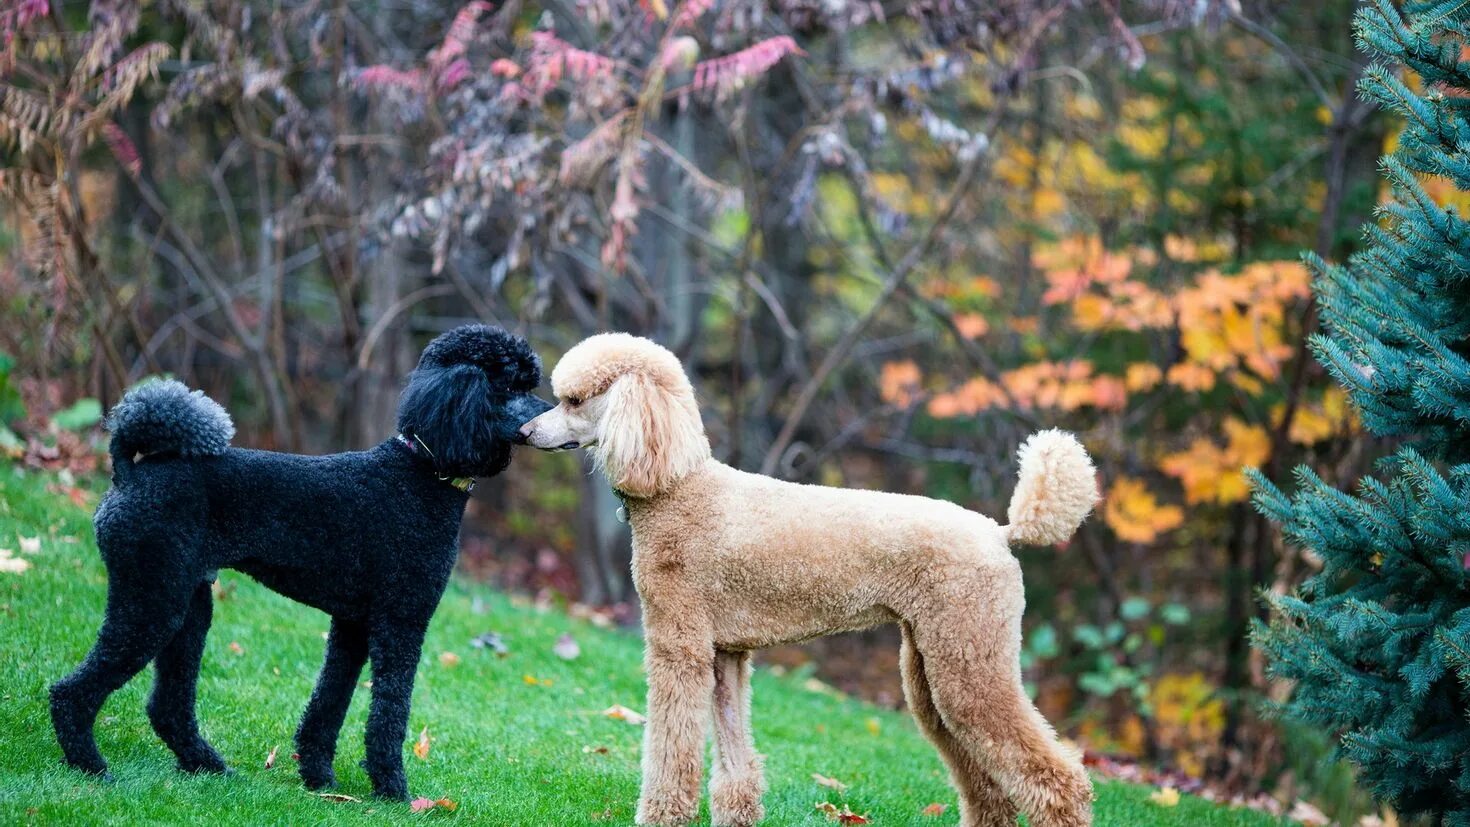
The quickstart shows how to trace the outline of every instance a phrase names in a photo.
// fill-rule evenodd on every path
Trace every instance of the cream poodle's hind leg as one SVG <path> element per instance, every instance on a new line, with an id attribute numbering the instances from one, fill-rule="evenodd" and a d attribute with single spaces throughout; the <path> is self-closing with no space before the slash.
<path id="1" fill-rule="evenodd" d="M 953 578 L 927 600 L 928 605 L 912 621 L 913 640 L 921 656 L 934 703 L 945 726 L 1036 827 L 1089 827 L 1092 821 L 1092 785 L 1078 757 L 1062 746 L 1055 734 L 1024 693 L 1019 663 L 1022 587 L 1019 565 L 1010 560 L 1008 565 L 981 572 L 969 583 Z M 988 605 L 991 612 L 977 612 L 974 607 Z"/>
<path id="2" fill-rule="evenodd" d="M 934 743 L 950 770 L 953 783 L 960 795 L 960 827 L 1015 827 L 1018 811 L 998 785 L 946 727 L 934 704 L 930 687 L 924 672 L 924 660 L 914 645 L 912 628 L 906 622 L 902 626 L 902 644 L 900 659 L 905 697 L 909 708 L 923 732 Z"/>
<path id="3" fill-rule="evenodd" d="M 716 650 L 714 669 L 714 724 L 716 752 L 710 785 L 711 819 L 714 827 L 749 827 L 758 823 L 764 815 L 761 799 L 765 789 L 761 757 L 754 748 L 750 724 L 750 653 Z"/>
<path id="4" fill-rule="evenodd" d="M 694 820 L 698 815 L 704 753 L 714 681 L 714 650 L 707 637 L 682 628 L 661 629 L 652 612 L 646 612 L 646 667 L 648 683 L 648 714 L 643 747 L 643 776 L 636 821 L 640 825 L 684 825 Z"/>

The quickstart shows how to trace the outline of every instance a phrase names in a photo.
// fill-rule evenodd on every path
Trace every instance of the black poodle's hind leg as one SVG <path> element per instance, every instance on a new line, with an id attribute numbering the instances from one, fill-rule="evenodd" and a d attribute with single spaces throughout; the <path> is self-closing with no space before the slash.
<path id="1" fill-rule="evenodd" d="M 213 597 L 210 582 L 201 582 L 195 587 L 181 628 L 159 653 L 155 661 L 155 684 L 147 706 L 147 713 L 155 731 L 176 756 L 179 768 L 186 772 L 222 773 L 228 771 L 224 760 L 200 734 L 195 713 L 197 682 L 207 634 L 212 621 Z"/>
<path id="2" fill-rule="evenodd" d="M 315 688 L 303 716 L 295 737 L 301 777 L 309 790 L 332 786 L 335 782 L 333 763 L 337 740 L 357 682 L 368 655 L 368 640 L 366 626 L 360 622 L 333 618 L 328 638 L 325 660 Z"/>
<path id="3" fill-rule="evenodd" d="M 405 740 L 415 674 L 427 625 L 427 618 L 418 621 L 380 620 L 374 622 L 369 643 L 372 666 L 372 698 L 366 730 L 366 754 L 364 765 L 372 782 L 374 795 L 392 800 L 407 800 L 408 793 L 403 764 L 403 744 Z"/>
<path id="4" fill-rule="evenodd" d="M 93 730 L 97 715 L 108 696 L 124 685 L 152 660 L 182 625 L 187 606 L 187 593 L 176 595 L 160 591 L 155 583 L 141 584 L 115 578 L 110 581 L 106 614 L 95 644 L 79 667 L 50 688 L 50 706 L 54 730 L 67 764 L 86 773 L 105 775 L 107 766 L 96 745 Z"/>

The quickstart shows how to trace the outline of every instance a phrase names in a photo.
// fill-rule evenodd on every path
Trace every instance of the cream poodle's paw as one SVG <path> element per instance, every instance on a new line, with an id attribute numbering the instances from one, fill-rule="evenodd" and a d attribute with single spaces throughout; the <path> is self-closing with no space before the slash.
<path id="1" fill-rule="evenodd" d="M 1005 806 L 989 808 L 983 811 L 977 810 L 973 811 L 965 809 L 962 805 L 960 823 L 961 827 L 1016 827 L 1018 812 L 1014 807 Z"/>
<path id="2" fill-rule="evenodd" d="M 751 827 L 763 820 L 764 812 L 761 800 L 766 787 L 762 778 L 758 773 L 736 778 L 722 779 L 712 784 L 710 792 L 711 804 L 711 820 L 714 827 Z"/>
<path id="3" fill-rule="evenodd" d="M 680 796 L 661 796 L 649 795 L 640 800 L 635 821 L 639 825 L 646 825 L 662 827 L 680 827 L 694 821 L 698 814 L 698 804 L 697 799 Z"/>

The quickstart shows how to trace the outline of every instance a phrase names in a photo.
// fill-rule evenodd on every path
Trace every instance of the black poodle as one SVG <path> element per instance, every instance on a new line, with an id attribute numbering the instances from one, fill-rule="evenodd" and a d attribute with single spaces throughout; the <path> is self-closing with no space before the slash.
<path id="1" fill-rule="evenodd" d="M 398 435 L 367 451 L 319 457 L 230 448 L 233 423 L 220 405 L 172 379 L 135 386 L 109 414 L 114 485 L 99 503 L 93 522 L 109 578 L 106 612 L 96 643 L 77 670 L 51 687 L 51 718 L 67 763 L 88 773 L 105 774 L 107 765 L 93 741 L 93 723 L 105 699 L 153 660 L 157 675 L 147 709 L 152 725 L 186 772 L 226 772 L 222 758 L 201 735 L 195 716 L 196 683 L 212 610 L 211 584 L 219 568 L 233 568 L 332 617 L 324 665 L 295 737 L 301 776 L 313 790 L 332 784 L 336 740 L 363 665 L 371 659 L 373 679 L 364 764 L 377 796 L 402 800 L 408 796 L 402 756 L 412 690 L 424 635 L 456 559 L 458 533 L 472 478 L 493 476 L 507 467 L 521 425 L 552 406 L 533 395 L 541 379 L 540 361 L 524 340 L 497 328 L 473 324 L 448 331 L 428 345 L 399 400 Z"/>

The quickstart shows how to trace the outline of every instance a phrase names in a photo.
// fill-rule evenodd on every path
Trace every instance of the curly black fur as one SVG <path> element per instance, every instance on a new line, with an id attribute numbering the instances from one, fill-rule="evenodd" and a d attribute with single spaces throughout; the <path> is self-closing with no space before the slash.
<path id="1" fill-rule="evenodd" d="M 302 778 L 313 790 L 334 783 L 333 760 L 338 733 L 363 666 L 371 661 L 373 681 L 364 763 L 377 796 L 407 798 L 402 756 L 414 677 L 426 629 L 453 567 L 466 494 L 444 480 L 451 476 L 491 476 L 506 467 L 521 424 L 551 407 L 533 394 L 540 381 L 540 362 L 525 341 L 496 328 L 474 325 L 446 332 L 427 347 L 400 400 L 399 427 L 407 440 L 393 438 L 367 451 L 308 457 L 227 447 L 234 428 L 221 406 L 176 382 L 155 382 L 134 388 L 113 410 L 107 423 L 113 432 L 114 482 L 94 516 L 97 540 L 110 577 L 106 613 L 96 643 L 78 668 L 51 688 L 52 721 L 67 764 L 100 775 L 108 768 L 93 739 L 93 725 L 104 700 L 152 661 L 157 675 L 147 710 L 154 728 L 186 772 L 223 772 L 226 763 L 200 734 L 194 711 L 197 678 L 213 607 L 210 585 L 220 567 L 240 570 L 281 593 L 331 615 L 325 662 L 296 736 Z"/>

